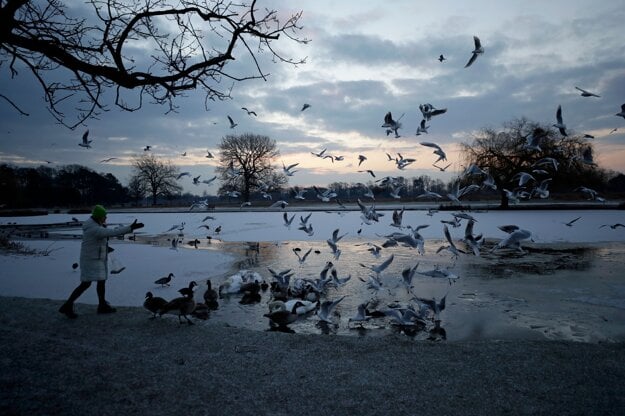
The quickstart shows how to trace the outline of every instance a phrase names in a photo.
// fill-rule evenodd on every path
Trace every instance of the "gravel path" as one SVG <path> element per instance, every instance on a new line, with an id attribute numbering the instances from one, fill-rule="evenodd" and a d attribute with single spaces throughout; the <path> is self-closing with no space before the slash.
<path id="1" fill-rule="evenodd" d="M 432 343 L 414 340 L 401 335 L 380 338 L 307 335 L 252 331 L 227 327 L 208 321 L 191 326 L 179 324 L 174 316 L 149 321 L 147 312 L 139 308 L 119 308 L 115 315 L 96 315 L 94 305 L 77 304 L 78 320 L 67 320 L 56 311 L 62 302 L 49 300 L 0 297 L 0 414 L 127 415 L 304 415 L 335 414 L 375 415 L 430 414 L 472 415 L 496 414 L 625 415 L 625 343 L 592 344 L 548 341 L 473 341 Z"/>

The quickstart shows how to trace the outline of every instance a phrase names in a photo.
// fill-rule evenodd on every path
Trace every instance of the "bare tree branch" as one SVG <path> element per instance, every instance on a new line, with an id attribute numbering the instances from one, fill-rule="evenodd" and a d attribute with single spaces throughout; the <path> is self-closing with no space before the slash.
<path id="1" fill-rule="evenodd" d="M 112 88 L 115 92 L 114 105 L 126 111 L 136 111 L 144 104 L 144 95 L 157 104 L 167 105 L 170 112 L 175 109 L 174 99 L 182 92 L 200 88 L 206 93 L 206 101 L 229 99 L 232 87 L 220 85 L 225 77 L 236 82 L 267 78 L 258 60 L 260 54 L 267 53 L 274 59 L 294 66 L 305 61 L 282 56 L 273 46 L 283 33 L 286 39 L 299 43 L 307 43 L 309 39 L 299 38 L 301 12 L 288 17 L 284 22 L 279 21 L 276 10 L 265 9 L 261 14 L 256 8 L 256 1 L 240 3 L 200 0 L 88 0 L 94 12 L 88 17 L 68 15 L 70 11 L 59 0 L 3 0 L 0 4 L 0 68 L 7 63 L 12 77 L 17 76 L 22 67 L 30 71 L 42 87 L 48 108 L 57 120 L 70 128 L 74 128 L 107 109 L 105 92 Z M 230 61 L 246 57 L 253 62 L 251 73 L 235 76 L 226 69 Z M 71 122 L 66 115 L 67 109 L 78 110 L 77 120 Z M 252 40 L 259 42 L 255 51 L 250 46 Z M 134 97 L 135 104 L 130 104 L 125 97 Z"/>

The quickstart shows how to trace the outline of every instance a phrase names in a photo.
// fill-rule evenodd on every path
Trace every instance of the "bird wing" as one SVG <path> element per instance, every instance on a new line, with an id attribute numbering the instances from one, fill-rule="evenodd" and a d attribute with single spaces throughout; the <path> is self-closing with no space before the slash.
<path id="1" fill-rule="evenodd" d="M 394 254 L 389 257 L 389 258 L 379 265 L 375 267 L 375 271 L 380 272 L 386 269 L 391 263 L 394 259 Z"/>
<path id="2" fill-rule="evenodd" d="M 558 124 L 562 124 L 563 120 L 562 119 L 562 112 L 561 105 L 559 105 L 557 109 L 556 116 L 557 122 Z"/>
<path id="3" fill-rule="evenodd" d="M 227 117 L 231 125 L 234 125 L 234 122 L 232 118 L 228 115 Z"/>
<path id="4" fill-rule="evenodd" d="M 481 43 L 480 39 L 476 36 L 473 36 L 474 40 L 475 49 L 477 50 L 481 48 Z"/>
<path id="5" fill-rule="evenodd" d="M 431 142 L 420 142 L 421 145 L 437 149 L 442 151 L 441 147 L 435 143 Z M 424 122 L 421 123 L 424 124 Z"/>
<path id="6" fill-rule="evenodd" d="M 473 53 L 471 57 L 467 63 L 464 68 L 471 66 L 476 59 L 477 58 L 477 54 L 475 53 Z"/>

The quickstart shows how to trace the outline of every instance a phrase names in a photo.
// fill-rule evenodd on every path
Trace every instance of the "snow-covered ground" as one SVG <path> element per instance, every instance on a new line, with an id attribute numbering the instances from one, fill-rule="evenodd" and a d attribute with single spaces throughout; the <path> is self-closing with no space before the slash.
<path id="1" fill-rule="evenodd" d="M 379 223 L 363 224 L 359 212 L 313 212 L 308 221 L 314 227 L 312 237 L 298 229 L 299 220 L 309 212 L 287 212 L 287 217 L 296 216 L 290 228 L 284 225 L 283 212 L 109 213 L 108 224 L 129 223 L 136 219 L 146 224 L 135 241 L 112 240 L 111 267 L 125 266 L 123 273 L 111 276 L 107 285 L 107 297 L 113 305 L 140 306 L 147 290 L 168 299 L 178 296 L 177 290 L 193 280 L 202 282 L 210 278 L 216 286 L 239 267 L 251 268 L 270 281 L 267 266 L 277 270 L 292 268 L 298 277 L 316 278 L 326 261 L 333 261 L 340 276 L 353 275 L 347 286 L 329 291 L 328 298 L 348 295 L 338 308 L 342 313 L 336 333 L 352 333 L 346 322 L 358 304 L 373 297 L 359 278 L 366 279 L 369 271 L 358 264 L 375 265 L 394 254 L 396 259 L 383 275 L 387 292 L 380 296 L 384 302 L 409 301 L 400 282 L 401 270 L 419 263 L 420 271 L 442 266 L 461 276 L 452 286 L 445 280 L 418 276 L 414 285 L 419 296 L 440 298 L 447 294 L 447 307 L 443 314 L 443 322 L 451 340 L 475 336 L 497 336 L 514 334 L 589 341 L 622 337 L 625 330 L 625 280 L 621 276 L 625 260 L 625 227 L 612 228 L 608 225 L 625 222 L 625 212 L 619 210 L 490 212 L 469 212 L 477 221 L 473 232 L 494 241 L 507 235 L 496 226 L 513 223 L 532 232 L 534 242 L 531 247 L 556 246 L 569 250 L 557 253 L 530 253 L 507 260 L 506 255 L 462 256 L 456 261 L 446 251 L 435 253 L 443 239 L 443 220 L 452 220 L 452 212 L 438 212 L 430 216 L 424 211 L 405 211 L 403 225 L 431 225 L 420 231 L 426 240 L 426 255 L 421 257 L 414 249 L 401 247 L 384 249 L 378 259 L 368 252 L 369 243 L 381 244 L 385 240 L 382 236 L 399 230 L 391 225 L 392 211 L 384 211 Z M 50 251 L 48 256 L 0 255 L 0 295 L 58 299 L 65 299 L 78 283 L 80 272 L 70 267 L 79 257 L 80 239 L 57 239 L 53 237 L 45 240 L 27 239 L 21 242 L 32 248 Z M 267 292 L 259 305 L 239 305 L 237 297 L 223 299 L 220 308 L 212 317 L 236 325 L 266 329 Z M 55 214 L 47 216 L 3 218 L 0 223 L 36 224 L 72 221 L 68 214 Z M 338 228 L 345 236 L 339 243 L 342 253 L 338 259 L 334 258 L 325 240 Z M 319 251 L 300 266 L 292 251 L 296 247 Z M 294 330 L 302 332 L 316 332 L 316 317 L 294 324 Z M 153 281 L 172 272 L 175 276 L 170 287 L 158 287 Z M 97 304 L 95 289 L 89 289 L 78 302 Z M 463 238 L 466 219 L 459 228 L 449 227 L 455 240 Z M 173 250 L 168 241 L 182 233 L 179 249 Z M 262 242 L 259 252 L 247 250 L 247 242 Z M 380 326 L 372 325 L 370 333 L 383 332 Z M 197 238 L 199 250 L 187 243 Z M 62 234 L 79 234 L 80 227 Z M 88 215 L 75 215 L 78 220 L 85 220 Z M 570 227 L 564 224 L 579 217 Z M 584 251 L 567 249 L 584 246 Z"/>

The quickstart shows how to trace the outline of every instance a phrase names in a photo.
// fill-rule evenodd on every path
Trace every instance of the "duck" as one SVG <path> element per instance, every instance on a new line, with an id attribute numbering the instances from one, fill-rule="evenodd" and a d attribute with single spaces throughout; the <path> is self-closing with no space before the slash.
<path id="1" fill-rule="evenodd" d="M 189 284 L 189 286 L 184 288 L 179 289 L 178 292 L 185 296 L 193 297 L 194 292 L 194 288 L 198 285 L 197 284 L 195 281 L 191 281 Z"/>
<path id="2" fill-rule="evenodd" d="M 261 289 L 260 283 L 256 281 L 253 282 L 242 284 L 241 290 L 244 294 L 239 303 L 242 304 L 250 304 L 257 303 L 261 301 L 260 289 Z"/>
<path id="3" fill-rule="evenodd" d="M 214 310 L 218 309 L 218 296 L 219 298 L 217 291 L 212 288 L 212 283 L 210 279 L 208 279 L 207 282 L 207 288 L 203 295 L 204 302 L 209 308 L 210 309 Z"/>
<path id="4" fill-rule="evenodd" d="M 294 322 L 298 319 L 298 315 L 294 310 L 301 305 L 301 301 L 296 301 L 293 305 L 291 310 L 287 309 L 285 302 L 281 301 L 274 301 L 269 303 L 269 313 L 262 315 L 270 319 L 270 326 L 275 327 L 281 327 L 283 328 Z"/>
<path id="5" fill-rule="evenodd" d="M 196 302 L 195 308 L 191 314 L 196 318 L 204 320 L 207 320 L 210 314 L 210 309 L 208 305 L 206 303 Z"/>
<path id="6" fill-rule="evenodd" d="M 169 273 L 168 276 L 157 279 L 157 280 L 153 283 L 158 284 L 162 286 L 160 287 L 169 286 L 171 285 L 169 284 L 172 278 L 175 277 L 173 273 Z"/>
<path id="7" fill-rule="evenodd" d="M 192 296 L 187 291 L 188 288 L 185 288 L 180 290 L 180 292 L 184 290 L 186 294 L 181 297 L 176 298 L 163 305 L 159 313 L 160 316 L 167 313 L 172 314 L 177 314 L 179 319 L 179 323 L 182 324 L 181 318 L 184 317 L 189 325 L 193 325 L 193 323 L 188 317 L 188 315 L 191 315 L 194 311 L 196 307 L 196 303 Z"/>
<path id="8" fill-rule="evenodd" d="M 144 308 L 153 313 L 153 316 L 149 319 L 155 319 L 157 315 L 167 302 L 166 300 L 161 297 L 154 297 L 152 292 L 148 291 L 145 296 L 145 299 L 143 304 Z"/>

